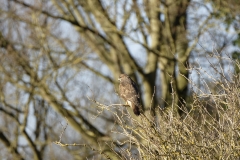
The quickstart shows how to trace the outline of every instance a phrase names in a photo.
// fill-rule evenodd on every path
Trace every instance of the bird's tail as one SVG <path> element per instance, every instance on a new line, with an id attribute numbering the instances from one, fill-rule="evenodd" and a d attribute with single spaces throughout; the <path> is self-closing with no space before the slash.
<path id="1" fill-rule="evenodd" d="M 133 108 L 133 111 L 135 115 L 139 116 L 141 112 L 140 113 L 140 108 L 139 107 L 135 105 Z"/>

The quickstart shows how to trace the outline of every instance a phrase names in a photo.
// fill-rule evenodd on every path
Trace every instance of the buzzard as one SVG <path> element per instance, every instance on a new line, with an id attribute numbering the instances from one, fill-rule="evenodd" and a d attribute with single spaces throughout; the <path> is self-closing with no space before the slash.
<path id="1" fill-rule="evenodd" d="M 139 115 L 140 115 L 141 108 L 140 95 L 137 85 L 129 76 L 125 74 L 121 74 L 118 80 L 120 81 L 119 88 L 119 93 L 122 98 L 126 101 L 126 105 L 130 106 L 133 110 L 134 114 L 138 116 Z"/>

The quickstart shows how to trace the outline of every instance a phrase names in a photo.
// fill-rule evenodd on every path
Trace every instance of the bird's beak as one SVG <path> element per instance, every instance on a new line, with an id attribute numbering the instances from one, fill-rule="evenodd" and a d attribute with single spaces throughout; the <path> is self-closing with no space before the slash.
<path id="1" fill-rule="evenodd" d="M 120 81 L 120 78 L 118 78 L 118 81 Z"/>

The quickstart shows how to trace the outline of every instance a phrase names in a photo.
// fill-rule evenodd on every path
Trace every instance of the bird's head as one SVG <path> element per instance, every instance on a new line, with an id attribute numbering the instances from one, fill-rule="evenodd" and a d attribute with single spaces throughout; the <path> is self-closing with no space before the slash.
<path id="1" fill-rule="evenodd" d="M 118 81 L 120 81 L 121 82 L 123 78 L 129 77 L 125 74 L 120 74 L 119 79 L 118 77 Z"/>

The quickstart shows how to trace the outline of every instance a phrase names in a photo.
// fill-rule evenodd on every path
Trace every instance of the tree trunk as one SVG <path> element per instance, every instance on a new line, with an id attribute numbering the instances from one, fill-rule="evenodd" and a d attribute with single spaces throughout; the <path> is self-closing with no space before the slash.
<path id="1" fill-rule="evenodd" d="M 187 14 L 186 15 L 189 0 L 176 1 L 170 0 L 166 3 L 168 7 L 164 8 L 164 13 L 165 19 L 162 31 L 161 44 L 161 55 L 164 56 L 159 58 L 159 67 L 161 70 L 161 77 L 162 95 L 163 103 L 164 107 L 168 108 L 173 107 L 173 112 L 181 115 L 184 113 L 178 107 L 182 107 L 183 102 L 187 99 L 187 90 L 188 82 L 186 78 L 188 78 L 187 62 L 190 53 L 188 50 L 187 29 L 186 28 L 187 20 L 186 22 Z M 175 70 L 178 69 L 178 71 Z"/>

